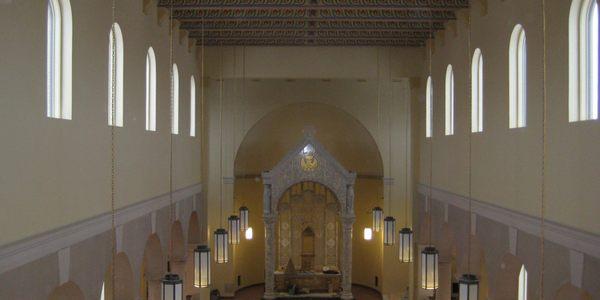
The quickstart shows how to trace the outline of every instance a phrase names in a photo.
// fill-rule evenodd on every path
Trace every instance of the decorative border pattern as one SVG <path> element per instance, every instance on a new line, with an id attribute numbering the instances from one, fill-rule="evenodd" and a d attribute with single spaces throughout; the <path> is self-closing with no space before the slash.
<path id="1" fill-rule="evenodd" d="M 600 236 L 569 227 L 550 221 L 545 220 L 545 239 L 563 246 L 569 249 L 581 252 L 596 258 L 600 258 Z M 539 218 L 514 211 L 474 199 L 472 199 L 472 212 L 477 215 L 484 217 L 532 235 L 539 235 L 540 231 L 540 222 Z M 453 193 L 433 187 L 431 197 L 435 200 L 452 205 L 463 210 L 468 210 L 468 198 L 464 196 Z M 429 187 L 423 184 L 418 184 L 418 193 L 424 196 L 427 195 Z"/>
<path id="2" fill-rule="evenodd" d="M 0 247 L 0 274 L 26 264 L 35 260 L 51 254 L 107 231 L 111 229 L 111 213 L 106 213 L 101 215 L 78 222 L 10 244 Z M 122 225 L 136 219 L 152 213 L 170 204 L 169 194 L 167 193 L 117 210 L 115 218 L 116 226 Z M 196 184 L 178 190 L 173 192 L 173 200 L 175 203 L 201 192 L 202 188 L 201 184 Z"/>

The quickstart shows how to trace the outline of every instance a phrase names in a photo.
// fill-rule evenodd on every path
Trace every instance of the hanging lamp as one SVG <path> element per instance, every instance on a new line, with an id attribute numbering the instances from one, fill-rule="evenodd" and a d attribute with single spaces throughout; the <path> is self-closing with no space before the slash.
<path id="1" fill-rule="evenodd" d="M 471 273 L 471 252 L 472 242 L 471 233 L 472 197 L 472 143 L 471 132 L 467 132 L 468 138 L 468 208 L 468 224 L 469 226 L 467 234 L 468 238 L 467 263 L 467 273 L 463 274 L 459 280 L 459 300 L 478 300 L 479 286 L 479 282 L 477 276 Z M 467 62 L 469 62 L 471 45 L 471 16 L 470 11 L 467 15 Z M 470 111 L 466 114 L 467 118 L 467 124 L 471 124 L 471 106 L 468 102 L 467 105 Z M 467 85 L 468 83 L 467 91 L 473 88 L 470 85 L 471 81 L 469 77 L 471 73 L 467 72 Z M 470 91 L 468 93 L 467 99 L 473 101 Z"/>
<path id="2" fill-rule="evenodd" d="M 210 254 L 210 248 L 206 245 L 199 245 L 194 251 L 194 286 L 197 288 L 203 288 L 208 287 L 211 283 Z M 201 48 L 202 62 L 201 71 L 202 83 L 201 106 L 201 119 L 202 129 L 204 129 L 204 58 L 205 60 L 204 51 L 204 21 L 202 18 L 202 27 Z M 203 131 L 200 134 L 200 140 L 201 149 L 203 146 Z"/>
<path id="3" fill-rule="evenodd" d="M 240 230 L 244 234 L 249 227 L 249 209 L 245 206 L 239 207 Z"/>
<path id="4" fill-rule="evenodd" d="M 167 265 L 167 273 L 161 281 L 162 300 L 183 300 L 183 282 L 177 274 L 171 273 L 171 261 L 173 258 L 173 239 L 171 236 L 170 241 L 169 253 Z M 170 213 L 170 225 L 172 226 L 174 219 L 175 209 L 173 203 L 173 134 L 169 134 L 170 149 L 169 150 L 169 191 Z M 169 53 L 170 65 L 173 66 L 173 2 L 170 3 L 170 14 L 169 18 L 170 22 L 169 31 L 170 42 L 169 47 Z M 170 88 L 170 95 L 171 101 L 170 106 L 171 116 L 171 120 L 173 120 L 175 107 L 174 104 L 174 72 L 173 68 L 170 68 Z M 174 126 L 173 121 L 170 126 Z"/>
<path id="5" fill-rule="evenodd" d="M 381 207 L 376 207 L 372 209 L 372 216 L 373 222 L 372 227 L 372 231 L 377 232 L 378 232 L 381 230 L 383 215 L 383 211 Z"/>
<path id="6" fill-rule="evenodd" d="M 364 228 L 363 233 L 363 238 L 368 241 L 372 240 L 372 238 L 373 232 L 371 228 L 367 227 L 368 228 Z"/>
<path id="7" fill-rule="evenodd" d="M 183 282 L 177 274 L 166 274 L 164 278 L 161 281 L 162 289 L 162 300 L 179 300 L 183 299 Z"/>
<path id="8" fill-rule="evenodd" d="M 219 99 L 219 110 L 220 144 L 220 211 L 219 218 L 221 227 L 214 231 L 214 243 L 215 259 L 216 263 L 221 264 L 228 262 L 228 231 L 222 227 L 223 203 L 223 179 L 222 175 L 223 163 L 223 143 L 222 139 L 223 133 L 222 114 L 223 106 L 222 102 L 223 94 L 223 50 L 221 44 L 220 51 L 221 52 L 220 59 L 220 64 L 221 72 L 220 76 Z"/>
<path id="9" fill-rule="evenodd" d="M 393 182 L 392 171 L 392 124 L 391 116 L 388 117 L 388 173 L 390 178 L 385 182 L 388 188 L 388 216 L 384 220 L 384 246 L 392 246 L 395 244 L 396 226 L 396 219 L 391 215 L 392 209 L 392 186 Z M 388 51 L 388 65 L 391 65 L 390 58 L 391 55 Z M 391 73 L 389 80 L 391 83 Z M 392 93 L 392 99 L 394 98 Z"/>
<path id="10" fill-rule="evenodd" d="M 405 123 L 405 195 L 404 218 L 404 222 L 405 226 L 399 231 L 399 259 L 401 263 L 409 263 L 413 262 L 413 253 L 412 249 L 413 245 L 413 231 L 408 225 L 408 208 L 410 196 L 409 189 L 410 191 L 409 156 L 409 139 L 410 135 L 409 133 L 410 105 L 409 101 L 406 101 L 405 118 L 406 122 Z"/>
<path id="11" fill-rule="evenodd" d="M 240 242 L 240 219 L 239 217 L 235 215 L 231 215 L 228 219 L 229 227 L 229 243 L 233 245 L 238 245 Z"/>
<path id="12" fill-rule="evenodd" d="M 253 238 L 253 229 L 252 227 L 248 227 L 245 232 L 245 239 L 248 240 L 252 240 Z"/>
<path id="13" fill-rule="evenodd" d="M 429 189 L 427 205 L 429 206 L 429 246 L 425 247 L 421 254 L 421 287 L 426 290 L 437 290 L 439 283 L 439 273 L 438 269 L 439 265 L 439 252 L 432 244 L 432 224 L 431 220 L 432 216 L 431 209 L 431 202 L 433 170 L 433 133 L 430 138 L 430 156 Z M 430 36 L 431 40 L 428 51 L 429 61 L 429 71 L 430 77 L 432 72 L 432 46 L 433 42 L 432 21 L 430 21 Z M 433 105 L 431 105 L 431 110 L 433 116 Z"/>

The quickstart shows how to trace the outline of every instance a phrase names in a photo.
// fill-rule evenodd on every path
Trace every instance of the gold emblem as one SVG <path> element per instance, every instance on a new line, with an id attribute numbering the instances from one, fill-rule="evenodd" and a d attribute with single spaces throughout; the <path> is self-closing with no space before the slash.
<path id="1" fill-rule="evenodd" d="M 314 150 L 313 146 L 309 144 L 309 145 L 305 146 L 301 154 L 301 166 L 304 171 L 312 171 L 316 169 L 318 164 L 317 160 L 314 155 Z"/>

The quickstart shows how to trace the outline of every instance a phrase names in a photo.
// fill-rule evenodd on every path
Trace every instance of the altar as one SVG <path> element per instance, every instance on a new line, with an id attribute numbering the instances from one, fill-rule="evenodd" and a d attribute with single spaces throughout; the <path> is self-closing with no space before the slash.
<path id="1" fill-rule="evenodd" d="M 348 171 L 327 152 L 321 144 L 316 141 L 310 132 L 305 132 L 305 139 L 288 153 L 273 169 L 262 174 L 262 181 L 264 185 L 263 200 L 263 216 L 265 224 L 265 291 L 263 299 L 297 298 L 316 299 L 326 298 L 339 299 L 353 299 L 351 290 L 352 258 L 352 226 L 355 220 L 354 209 L 354 182 L 357 175 Z"/>

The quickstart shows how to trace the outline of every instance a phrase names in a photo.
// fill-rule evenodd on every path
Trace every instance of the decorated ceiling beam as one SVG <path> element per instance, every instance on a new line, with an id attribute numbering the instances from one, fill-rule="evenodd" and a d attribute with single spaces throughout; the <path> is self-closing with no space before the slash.
<path id="1" fill-rule="evenodd" d="M 424 46 L 424 41 L 417 39 L 375 39 L 377 38 L 369 39 L 354 38 L 350 39 L 342 38 L 338 39 L 332 38 L 272 38 L 229 38 L 225 39 L 205 39 L 204 41 L 206 46 L 284 46 L 379 46 L 402 47 L 419 47 Z"/>
<path id="2" fill-rule="evenodd" d="M 454 9 L 465 8 L 469 6 L 469 0 L 321 0 L 317 1 L 313 0 L 172 0 L 159 0 L 158 7 L 170 7 L 172 1 L 175 9 L 184 8 L 197 8 L 201 9 L 214 8 L 247 8 L 251 9 L 256 8 L 293 8 L 298 7 L 321 8 L 412 8 L 421 9 L 425 8 L 444 9 Z"/>
<path id="3" fill-rule="evenodd" d="M 219 21 L 212 20 L 208 21 L 204 21 L 204 30 L 221 29 L 315 29 L 331 29 L 344 30 L 349 29 L 353 30 L 358 29 L 400 30 L 427 31 L 444 29 L 444 22 L 425 22 L 427 21 L 415 22 L 394 21 L 386 20 L 342 20 L 320 21 L 286 20 L 233 20 Z M 186 21 L 181 21 L 180 28 L 186 30 L 202 30 L 202 22 Z"/>
<path id="4" fill-rule="evenodd" d="M 262 9 L 242 10 L 238 9 L 202 10 L 187 9 L 173 11 L 173 17 L 182 21 L 197 20 L 226 20 L 230 19 L 237 20 L 257 19 L 264 20 L 276 19 L 283 20 L 303 20 L 310 21 L 333 20 L 362 20 L 366 19 L 381 20 L 416 21 L 431 20 L 449 20 L 456 19 L 456 15 L 453 11 L 441 10 L 436 11 L 428 10 L 399 10 L 377 9 L 325 9 L 321 10 L 305 9 Z"/>
<path id="5" fill-rule="evenodd" d="M 244 38 L 248 37 L 263 38 L 274 37 L 272 38 L 291 37 L 295 38 L 300 37 L 319 37 L 342 38 L 389 38 L 393 39 L 406 38 L 411 38 L 426 39 L 432 36 L 430 32 L 424 31 L 409 31 L 387 30 L 220 30 L 216 31 L 209 31 L 204 33 L 204 37 L 208 39 L 215 38 Z M 191 31 L 189 37 L 198 39 L 202 37 L 202 31 Z"/>

